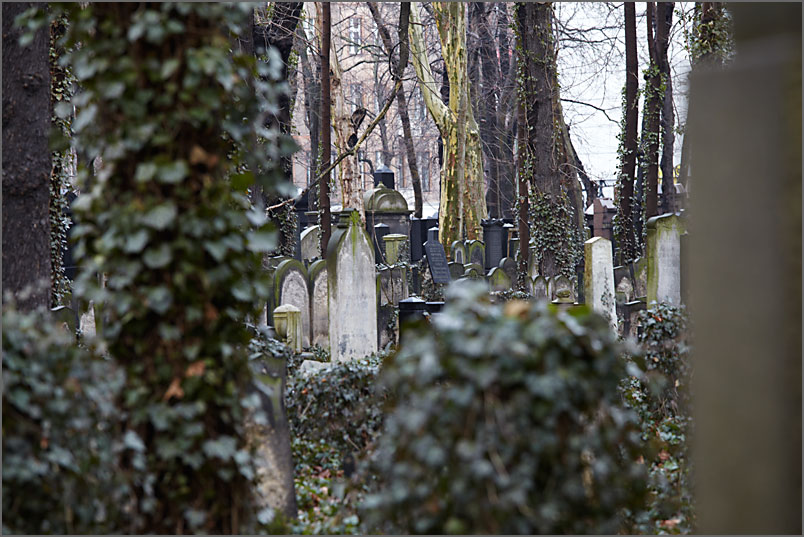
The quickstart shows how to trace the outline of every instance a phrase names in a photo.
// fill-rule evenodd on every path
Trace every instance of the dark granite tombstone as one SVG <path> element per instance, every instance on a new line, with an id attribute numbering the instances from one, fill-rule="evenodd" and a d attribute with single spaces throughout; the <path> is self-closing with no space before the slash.
<path id="1" fill-rule="evenodd" d="M 505 256 L 504 250 L 507 248 L 504 244 L 505 239 L 504 234 L 503 224 L 501 220 L 485 220 L 481 221 L 485 246 L 485 264 L 484 268 L 488 270 L 499 265 L 500 260 Z"/>
<path id="2" fill-rule="evenodd" d="M 449 271 L 452 279 L 455 280 L 460 278 L 464 276 L 465 269 L 463 264 L 458 262 L 449 262 L 448 265 Z"/>
<path id="3" fill-rule="evenodd" d="M 375 262 L 379 263 L 383 261 L 385 257 L 384 248 L 384 243 L 383 236 L 390 234 L 390 227 L 386 224 L 375 224 L 373 228 L 372 239 L 374 244 L 375 254 Z"/>
<path id="4" fill-rule="evenodd" d="M 438 227 L 430 227 L 427 231 L 427 241 L 430 242 L 438 242 Z"/>
<path id="5" fill-rule="evenodd" d="M 424 243 L 427 239 L 427 230 L 431 227 L 438 225 L 438 218 L 420 218 L 411 217 L 410 222 L 410 246 L 411 262 L 418 262 L 424 255 L 424 251 L 423 247 Z"/>
<path id="6" fill-rule="evenodd" d="M 424 316 L 426 311 L 426 301 L 417 297 L 411 297 L 399 302 L 399 322 L 400 328 L 403 328 L 405 323 Z"/>
<path id="7" fill-rule="evenodd" d="M 384 166 L 379 166 L 373 175 L 375 187 L 381 184 L 385 185 L 388 189 L 395 190 L 395 185 L 394 174 L 392 170 Z"/>
<path id="8" fill-rule="evenodd" d="M 438 241 L 428 240 L 425 244 L 425 251 L 429 269 L 434 283 L 439 284 L 447 284 L 451 282 L 451 277 L 445 252 L 443 247 Z"/>

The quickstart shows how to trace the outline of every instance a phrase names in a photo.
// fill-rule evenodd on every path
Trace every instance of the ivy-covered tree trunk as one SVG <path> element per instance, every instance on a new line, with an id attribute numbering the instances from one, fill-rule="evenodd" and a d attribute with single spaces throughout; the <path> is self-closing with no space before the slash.
<path id="1" fill-rule="evenodd" d="M 320 167 L 318 171 L 319 193 L 319 210 L 321 233 L 321 242 L 320 249 L 322 257 L 326 257 L 327 246 L 331 235 L 330 190 L 330 178 L 329 173 L 322 173 L 329 168 L 331 160 L 331 89 L 330 78 L 331 64 L 330 60 L 331 38 L 331 5 L 327 2 L 316 3 L 320 8 L 320 24 L 321 44 L 320 48 L 321 60 L 321 95 L 320 106 L 321 148 Z"/>
<path id="2" fill-rule="evenodd" d="M 664 89 L 660 125 L 662 136 L 662 151 L 660 161 L 660 167 L 662 175 L 662 205 L 665 212 L 676 212 L 673 159 L 675 136 L 674 130 L 675 124 L 675 118 L 673 106 L 672 80 L 668 55 L 670 28 L 671 30 L 674 2 L 658 2 L 656 16 L 656 35 L 657 61 Z"/>
<path id="3" fill-rule="evenodd" d="M 2 70 L 3 119 L 2 136 L 3 140 L 2 221 L 3 226 L 2 279 L 3 292 L 13 294 L 20 310 L 30 310 L 40 307 L 46 308 L 50 305 L 51 253 L 49 213 L 49 200 L 51 169 L 51 155 L 48 144 L 51 121 L 50 108 L 49 30 L 46 26 L 37 30 L 27 47 L 18 43 L 25 30 L 14 26 L 15 18 L 35 4 L 29 3 L 4 3 L 2 7 L 3 49 Z M 19 294 L 27 288 L 32 292 L 26 296 Z"/>
<path id="4" fill-rule="evenodd" d="M 660 116 L 663 99 L 663 89 L 662 76 L 659 69 L 656 42 L 654 35 L 654 24 L 656 12 L 656 2 L 648 2 L 646 6 L 647 12 L 647 38 L 650 62 L 645 74 L 646 85 L 643 117 L 644 121 L 641 145 L 642 165 L 644 172 L 645 196 L 645 216 L 646 220 L 658 214 L 658 182 L 659 160 L 660 126 Z"/>
<path id="5" fill-rule="evenodd" d="M 87 169 L 78 170 L 83 192 L 73 205 L 80 223 L 74 232 L 84 271 L 74 283 L 77 297 L 103 303 L 104 337 L 110 356 L 126 373 L 121 397 L 123 470 L 133 489 L 125 533 L 250 533 L 263 529 L 271 514 L 256 497 L 255 445 L 245 431 L 249 414 L 266 417 L 250 393 L 255 379 L 246 345 L 252 337 L 244 322 L 255 317 L 267 297 L 268 283 L 261 267 L 261 255 L 276 246 L 276 233 L 269 229 L 262 212 L 251 209 L 246 193 L 255 180 L 268 195 L 275 195 L 283 179 L 281 162 L 283 137 L 275 126 L 258 147 L 257 132 L 265 132 L 261 113 L 266 102 L 276 104 L 280 81 L 259 79 L 253 54 L 232 53 L 229 33 L 245 27 L 250 7 L 218 4 L 135 4 L 91 3 L 83 8 L 71 3 L 63 7 L 78 24 L 71 25 L 65 44 L 81 90 L 74 100 L 81 108 L 73 124 L 78 144 L 103 158 L 103 165 L 89 186 Z M 296 512 L 292 494 L 288 503 L 279 507 L 290 517 Z M 93 273 L 107 274 L 106 286 L 99 289 Z M 276 62 L 268 64 L 269 73 L 282 70 Z"/>
<path id="6" fill-rule="evenodd" d="M 487 216 L 483 193 L 484 181 L 482 151 L 478 127 L 469 104 L 470 90 L 467 80 L 466 33 L 465 4 L 449 2 L 437 2 L 433 4 L 449 85 L 449 106 L 445 105 L 434 91 L 435 83 L 426 53 L 417 10 L 411 10 L 410 44 L 412 58 L 426 106 L 439 129 L 444 149 L 444 158 L 441 173 L 441 191 L 439 213 L 439 239 L 447 251 L 454 240 L 465 239 L 477 239 L 481 237 L 480 220 Z"/>
<path id="7" fill-rule="evenodd" d="M 582 215 L 578 198 L 579 190 L 576 176 L 568 174 L 564 135 L 560 126 L 563 122 L 559 100 L 554 42 L 552 34 L 553 13 L 550 4 L 518 3 L 516 7 L 517 55 L 517 77 L 519 102 L 525 107 L 520 119 L 526 123 L 519 128 L 525 138 L 519 141 L 519 178 L 529 183 L 531 189 L 530 214 L 531 243 L 535 246 L 539 274 L 546 276 L 561 274 L 571 277 L 575 274 L 581 239 L 578 217 Z"/>
<path id="8" fill-rule="evenodd" d="M 632 261 L 638 257 L 638 244 L 634 213 L 634 189 L 637 148 L 638 98 L 638 64 L 635 7 L 634 3 L 625 2 L 624 7 L 626 69 L 626 78 L 624 92 L 622 130 L 620 134 L 620 167 L 615 196 L 617 211 L 614 221 L 614 234 L 621 263 Z"/>

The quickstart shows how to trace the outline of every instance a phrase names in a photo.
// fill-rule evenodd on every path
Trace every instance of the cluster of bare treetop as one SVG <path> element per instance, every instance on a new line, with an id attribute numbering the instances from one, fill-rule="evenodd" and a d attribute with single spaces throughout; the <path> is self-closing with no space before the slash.
<path id="1" fill-rule="evenodd" d="M 532 195 L 569 209 L 562 212 L 566 228 L 575 228 L 583 235 L 583 212 L 601 193 L 600 185 L 588 177 L 574 147 L 562 111 L 556 64 L 558 39 L 568 38 L 550 3 L 458 3 L 446 2 L 404 3 L 392 7 L 366 2 L 376 28 L 392 88 L 377 114 L 347 106 L 342 82 L 343 72 L 333 40 L 331 11 L 328 3 L 275 3 L 254 27 L 254 43 L 275 46 L 287 66 L 294 46 L 300 55 L 305 83 L 305 120 L 310 129 L 313 159 L 311 169 L 318 170 L 316 188 L 322 235 L 322 251 L 326 251 L 330 228 L 330 172 L 337 166 L 342 205 L 363 211 L 357 151 L 378 124 L 384 132 L 385 115 L 394 99 L 401 119 L 404 145 L 414 193 L 414 216 L 422 217 L 422 197 L 405 87 L 406 68 L 411 64 L 424 102 L 441 135 L 439 160 L 441 167 L 439 218 L 439 235 L 446 248 L 453 240 L 481 238 L 481 218 L 517 218 L 523 251 L 541 222 L 527 216 Z M 619 217 L 619 246 L 624 260 L 634 259 L 643 247 L 641 238 L 645 220 L 660 210 L 677 210 L 673 184 L 674 114 L 672 81 L 668 50 L 675 3 L 647 3 L 645 15 L 649 68 L 644 71 L 642 129 L 638 132 L 640 90 L 637 51 L 637 19 L 633 3 L 608 8 L 621 11 L 621 24 L 625 31 L 626 72 L 619 173 L 616 194 Z M 721 3 L 703 3 L 695 8 L 694 35 L 704 53 L 692 56 L 694 64 L 724 58 L 715 51 L 714 39 L 705 32 L 726 16 Z M 300 24 L 305 10 L 315 9 L 315 36 L 309 38 Z M 286 101 L 276 120 L 290 133 L 290 110 Z M 690 148 L 684 143 L 680 182 L 686 184 Z M 545 272 L 561 270 L 547 253 Z M 429 42 L 426 30 L 435 26 L 439 42 Z M 331 161 L 331 128 L 338 157 Z M 662 184 L 661 200 L 658 185 L 661 168 Z"/>

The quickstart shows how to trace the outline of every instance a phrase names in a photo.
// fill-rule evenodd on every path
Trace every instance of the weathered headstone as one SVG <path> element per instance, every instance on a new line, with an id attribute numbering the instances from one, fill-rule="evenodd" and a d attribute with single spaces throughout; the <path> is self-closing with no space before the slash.
<path id="1" fill-rule="evenodd" d="M 465 269 L 463 263 L 453 262 L 448 263 L 449 272 L 452 280 L 456 280 L 464 276 Z"/>
<path id="2" fill-rule="evenodd" d="M 508 276 L 512 282 L 517 282 L 517 265 L 513 258 L 509 257 L 505 257 L 500 260 L 498 265 Z"/>
<path id="3" fill-rule="evenodd" d="M 451 279 L 446 256 L 442 245 L 437 241 L 428 240 L 425 244 L 425 249 L 428 265 L 433 282 L 437 284 L 446 284 L 450 283 Z"/>
<path id="4" fill-rule="evenodd" d="M 301 346 L 310 346 L 310 297 L 308 285 L 308 274 L 302 263 L 294 259 L 286 259 L 277 266 L 274 275 L 274 299 L 273 304 L 280 305 L 290 304 L 298 308 L 301 313 L 302 339 Z"/>
<path id="5" fill-rule="evenodd" d="M 475 240 L 471 240 L 466 242 L 468 260 L 467 263 L 477 264 L 483 267 L 485 263 L 485 244 L 481 241 Z M 482 271 L 485 275 L 485 270 Z"/>
<path id="6" fill-rule="evenodd" d="M 314 225 L 305 229 L 301 234 L 301 257 L 302 261 L 312 261 L 321 258 L 320 243 L 320 226 Z"/>
<path id="7" fill-rule="evenodd" d="M 372 236 L 376 262 L 382 262 L 385 258 L 384 246 L 385 246 L 383 238 L 390 233 L 390 228 L 387 224 L 381 223 L 373 225 Z"/>
<path id="8" fill-rule="evenodd" d="M 482 266 L 475 264 L 464 265 L 465 270 L 464 271 L 464 277 L 476 280 L 483 279 L 483 275 Z"/>
<path id="9" fill-rule="evenodd" d="M 302 337 L 303 332 L 301 318 L 301 311 L 295 306 L 289 304 L 285 304 L 273 310 L 273 316 L 274 328 L 277 334 L 285 344 L 295 352 L 301 352 L 302 348 Z"/>
<path id="10" fill-rule="evenodd" d="M 364 357 L 377 351 L 377 307 L 374 248 L 361 223 L 359 213 L 353 209 L 344 209 L 338 224 L 329 242 L 326 259 L 328 276 L 329 328 L 330 351 L 333 362 L 347 361 Z"/>
<path id="11" fill-rule="evenodd" d="M 594 310 L 604 316 L 615 331 L 617 330 L 617 318 L 615 298 L 614 275 L 611 242 L 603 237 L 594 237 L 584 242 L 585 267 L 584 276 L 585 302 Z"/>
<path id="12" fill-rule="evenodd" d="M 537 299 L 548 299 L 548 283 L 545 277 L 539 275 L 532 279 L 533 285 L 532 292 L 533 296 Z"/>
<path id="13" fill-rule="evenodd" d="M 382 237 L 385 244 L 385 262 L 389 265 L 393 265 L 402 262 L 401 255 L 403 249 L 408 238 L 406 235 L 398 234 L 389 234 Z"/>
<path id="14" fill-rule="evenodd" d="M 408 298 L 408 292 L 405 269 L 401 267 L 384 267 L 379 269 L 378 274 L 380 278 L 379 299 L 379 304 L 382 305 L 390 304 L 396 307 L 400 301 Z"/>
<path id="15" fill-rule="evenodd" d="M 561 296 L 565 296 L 564 291 L 569 291 L 569 298 L 574 302 L 575 297 L 572 282 L 566 275 L 558 275 L 550 279 L 553 287 L 553 301 L 561 297 Z"/>
<path id="16" fill-rule="evenodd" d="M 506 291 L 511 289 L 512 285 L 511 279 L 501 267 L 493 267 L 489 273 L 489 283 L 491 291 Z"/>
<path id="17" fill-rule="evenodd" d="M 634 262 L 635 280 L 633 283 L 634 287 L 634 296 L 645 301 L 647 296 L 647 261 L 645 257 L 640 257 Z"/>
<path id="18" fill-rule="evenodd" d="M 309 272 L 311 311 L 311 339 L 312 345 L 317 345 L 323 348 L 329 348 L 329 311 L 328 288 L 328 280 L 327 265 L 325 260 L 321 259 L 316 261 L 310 265 Z"/>
<path id="19" fill-rule="evenodd" d="M 511 237 L 508 242 L 508 257 L 511 257 L 518 260 L 520 254 L 519 251 L 519 242 L 520 242 L 518 237 Z"/>
<path id="20" fill-rule="evenodd" d="M 647 301 L 649 305 L 653 302 L 668 302 L 680 305 L 681 297 L 680 236 L 684 228 L 676 214 L 668 214 L 650 218 L 647 223 L 647 243 L 646 247 L 647 267 Z"/>
<path id="21" fill-rule="evenodd" d="M 503 236 L 504 248 L 503 257 L 510 257 L 514 258 L 516 254 L 516 249 L 511 247 L 511 241 L 517 237 L 518 233 L 518 229 L 511 223 L 505 223 L 503 226 L 504 232 Z M 518 238 L 517 243 L 518 245 Z"/>
<path id="22" fill-rule="evenodd" d="M 483 228 L 483 236 L 485 247 L 485 252 L 484 267 L 487 271 L 494 267 L 498 266 L 499 262 L 504 256 L 504 249 L 508 246 L 503 244 L 507 239 L 504 235 L 503 222 L 500 220 L 493 219 L 491 220 L 482 220 L 481 225 Z"/>
<path id="23" fill-rule="evenodd" d="M 466 262 L 467 257 L 466 248 L 463 241 L 455 240 L 450 247 L 450 251 L 453 261 L 462 264 Z"/>

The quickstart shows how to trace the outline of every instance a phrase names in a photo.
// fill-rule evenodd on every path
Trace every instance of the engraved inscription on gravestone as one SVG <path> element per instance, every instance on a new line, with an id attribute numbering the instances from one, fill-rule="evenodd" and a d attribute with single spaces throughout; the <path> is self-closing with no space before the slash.
<path id="1" fill-rule="evenodd" d="M 446 256 L 443 246 L 438 241 L 427 241 L 425 244 L 425 252 L 433 282 L 437 284 L 450 284 L 451 278 Z"/>

